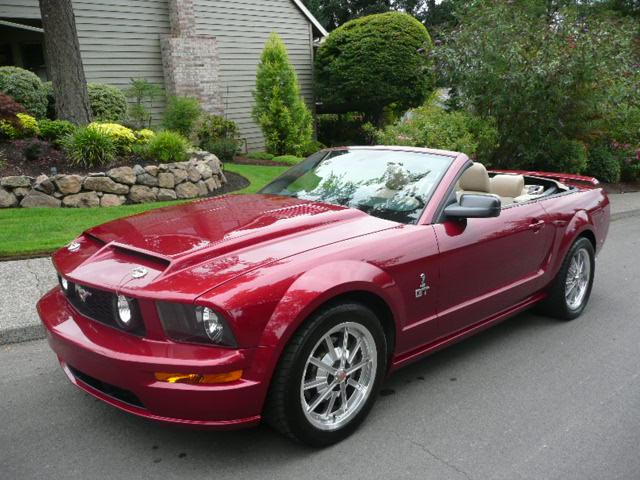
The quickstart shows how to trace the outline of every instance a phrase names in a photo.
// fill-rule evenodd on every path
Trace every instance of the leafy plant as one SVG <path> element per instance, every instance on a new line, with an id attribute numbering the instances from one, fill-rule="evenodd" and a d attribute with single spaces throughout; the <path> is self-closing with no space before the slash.
<path id="1" fill-rule="evenodd" d="M 23 106 L 29 113 L 38 118 L 42 118 L 46 116 L 47 104 L 46 90 L 38 76 L 27 70 L 18 67 L 10 66 L 2 66 L 0 69 L 0 91 L 8 95 Z"/>
<path id="2" fill-rule="evenodd" d="M 164 91 L 160 85 L 151 82 L 143 78 L 133 79 L 132 77 L 129 88 L 125 92 L 127 97 L 133 99 L 133 103 L 129 107 L 129 117 L 137 128 L 150 127 L 153 119 L 152 109 L 155 101 L 164 95 Z"/>
<path id="3" fill-rule="evenodd" d="M 219 138 L 213 139 L 201 143 L 201 148 L 202 148 L 216 155 L 222 162 L 229 162 L 233 161 L 238 151 L 238 141 L 232 138 Z"/>
<path id="4" fill-rule="evenodd" d="M 32 139 L 26 143 L 23 149 L 23 155 L 27 160 L 32 161 L 39 159 L 44 153 L 47 146 L 46 142 L 36 139 Z"/>
<path id="5" fill-rule="evenodd" d="M 146 144 L 155 136 L 155 132 L 149 129 L 142 129 L 134 132 L 135 137 L 138 144 Z"/>
<path id="6" fill-rule="evenodd" d="M 94 122 L 88 125 L 88 128 L 94 129 L 100 131 L 111 138 L 111 139 L 117 147 L 119 153 L 125 154 L 130 152 L 132 144 L 137 141 L 136 137 L 131 129 L 122 125 L 115 123 L 106 123 Z"/>
<path id="7" fill-rule="evenodd" d="M 201 118 L 197 133 L 198 139 L 200 143 L 221 139 L 236 139 L 239 132 L 237 124 L 232 120 L 227 119 L 221 116 L 208 114 Z"/>
<path id="8" fill-rule="evenodd" d="M 169 99 L 165 112 L 163 125 L 166 129 L 175 131 L 187 138 L 190 138 L 202 113 L 202 110 L 199 102 L 196 98 L 181 96 L 174 96 Z"/>
<path id="9" fill-rule="evenodd" d="M 81 127 L 71 134 L 64 138 L 61 142 L 63 149 L 69 158 L 71 164 L 88 168 L 99 167 L 110 163 L 115 159 L 117 151 L 117 147 L 115 143 L 109 135 L 99 129 L 86 127 Z"/>
<path id="10" fill-rule="evenodd" d="M 601 181 L 608 182 L 618 182 L 620 179 L 622 166 L 620 160 L 613 150 L 612 145 L 607 142 L 603 142 L 592 147 L 588 153 L 588 162 L 586 172 Z"/>
<path id="11" fill-rule="evenodd" d="M 17 113 L 27 113 L 25 108 L 11 97 L 8 95 L 0 92 L 0 119 L 7 120 L 11 122 L 17 122 Z"/>
<path id="12" fill-rule="evenodd" d="M 19 128 L 23 137 L 34 137 L 39 135 L 40 131 L 38 126 L 38 122 L 33 116 L 23 113 L 18 113 L 17 115 L 19 122 Z"/>
<path id="13" fill-rule="evenodd" d="M 275 162 L 288 165 L 296 165 L 304 160 L 304 158 L 298 157 L 294 155 L 281 155 L 283 156 L 278 156 L 271 159 Z"/>
<path id="14" fill-rule="evenodd" d="M 335 30 L 327 37 L 318 50 L 315 62 L 317 96 L 325 112 L 340 113 L 357 111 L 365 113 L 366 120 L 380 126 L 383 120 L 385 109 L 392 107 L 401 110 L 421 105 L 433 87 L 433 76 L 429 54 L 432 44 L 428 31 L 419 21 L 407 14 L 396 12 L 389 12 L 360 18 L 348 22 Z"/>
<path id="15" fill-rule="evenodd" d="M 143 155 L 150 160 L 157 160 L 163 163 L 187 161 L 188 157 L 188 153 L 189 143 L 187 139 L 178 133 L 172 131 L 166 130 L 157 133 L 150 139 L 144 150 Z"/>
<path id="16" fill-rule="evenodd" d="M 77 128 L 77 126 L 70 122 L 65 120 L 55 120 L 43 119 L 38 122 L 40 132 L 39 136 L 44 139 L 52 142 L 57 145 L 64 137 L 74 132 Z"/>
<path id="17" fill-rule="evenodd" d="M 255 103 L 253 111 L 253 118 L 260 125 L 265 138 L 267 149 L 270 153 L 279 155 L 300 153 L 304 147 L 312 138 L 313 129 L 311 113 L 302 99 L 295 69 L 290 63 L 286 47 L 284 43 L 277 33 L 272 33 L 265 46 L 258 67 L 256 79 L 256 89 L 254 93 Z"/>
<path id="18" fill-rule="evenodd" d="M 124 120 L 127 109 L 127 101 L 123 91 L 114 86 L 96 83 L 90 83 L 87 85 L 90 105 L 92 111 L 93 119 L 100 122 L 120 122 Z"/>
<path id="19" fill-rule="evenodd" d="M 263 160 L 267 160 L 268 161 L 273 159 L 274 155 L 267 152 L 250 152 L 245 156 L 250 159 Z"/>

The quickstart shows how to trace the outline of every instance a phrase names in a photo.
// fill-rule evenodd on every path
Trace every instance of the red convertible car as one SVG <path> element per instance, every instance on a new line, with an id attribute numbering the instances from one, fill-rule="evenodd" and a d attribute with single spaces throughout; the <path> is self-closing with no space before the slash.
<path id="1" fill-rule="evenodd" d="M 371 409 L 386 374 L 533 306 L 565 321 L 579 317 L 588 302 L 594 276 L 594 256 L 601 249 L 609 227 L 609 200 L 595 179 L 572 175 L 531 172 L 489 172 L 460 153 L 405 147 L 352 147 L 323 150 L 291 169 L 255 195 L 224 196 L 158 210 L 115 221 L 90 229 L 53 256 L 60 284 L 39 301 L 38 310 L 51 346 L 72 383 L 105 402 L 135 415 L 176 424 L 224 428 L 255 425 L 263 419 L 290 438 L 317 446 L 335 443 L 353 432 Z"/>

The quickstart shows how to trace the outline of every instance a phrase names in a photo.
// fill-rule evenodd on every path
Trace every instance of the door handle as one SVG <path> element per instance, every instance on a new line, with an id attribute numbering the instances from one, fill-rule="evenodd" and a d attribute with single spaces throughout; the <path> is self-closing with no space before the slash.
<path id="1" fill-rule="evenodd" d="M 543 220 L 539 220 L 535 219 L 530 223 L 529 228 L 531 229 L 536 233 L 543 227 L 546 222 Z"/>

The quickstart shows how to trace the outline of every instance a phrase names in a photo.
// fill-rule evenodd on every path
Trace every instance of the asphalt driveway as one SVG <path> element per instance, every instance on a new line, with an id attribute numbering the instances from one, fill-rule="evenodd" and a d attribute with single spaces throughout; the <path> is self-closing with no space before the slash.
<path id="1" fill-rule="evenodd" d="M 389 379 L 378 402 L 367 422 L 355 435 L 337 446 L 318 451 L 295 445 L 266 428 L 226 433 L 195 431 L 162 426 L 124 414 L 84 394 L 69 383 L 43 340 L 0 347 L 0 446 L 0 478 L 105 479 L 161 478 L 166 479 L 212 478 L 221 479 L 307 478 L 322 479 L 519 479 L 606 480 L 640 478 L 640 316 L 640 218 L 624 218 L 612 224 L 610 237 L 597 263 L 596 281 L 590 305 L 581 319 L 566 324 L 527 313 L 514 318 L 482 334 L 410 366 Z"/>

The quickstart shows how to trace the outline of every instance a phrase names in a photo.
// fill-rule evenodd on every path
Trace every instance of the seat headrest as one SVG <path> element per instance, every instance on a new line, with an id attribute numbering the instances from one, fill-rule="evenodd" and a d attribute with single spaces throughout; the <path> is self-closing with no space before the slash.
<path id="1" fill-rule="evenodd" d="M 474 162 L 472 166 L 467 169 L 460 178 L 459 185 L 460 189 L 466 191 L 472 191 L 490 193 L 490 180 L 486 168 L 481 163 Z"/>
<path id="2" fill-rule="evenodd" d="M 514 198 L 523 194 L 525 184 L 523 175 L 511 175 L 502 174 L 496 175 L 491 179 L 491 193 L 495 194 L 501 197 L 509 197 Z"/>

